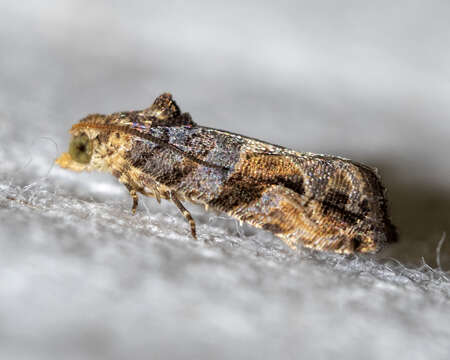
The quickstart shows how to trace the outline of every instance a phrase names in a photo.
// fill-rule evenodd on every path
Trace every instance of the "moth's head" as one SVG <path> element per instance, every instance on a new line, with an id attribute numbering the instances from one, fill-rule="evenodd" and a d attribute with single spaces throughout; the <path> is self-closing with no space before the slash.
<path id="1" fill-rule="evenodd" d="M 68 152 L 64 152 L 60 157 L 56 159 L 56 163 L 63 168 L 66 168 L 75 171 L 89 171 L 98 167 L 95 160 L 99 142 L 98 137 L 100 131 L 96 128 L 88 125 L 94 123 L 87 120 L 92 120 L 91 116 L 84 119 L 77 124 L 73 126 L 70 132 L 72 136 L 69 145 Z M 98 120 L 101 120 L 101 116 L 98 114 Z"/>

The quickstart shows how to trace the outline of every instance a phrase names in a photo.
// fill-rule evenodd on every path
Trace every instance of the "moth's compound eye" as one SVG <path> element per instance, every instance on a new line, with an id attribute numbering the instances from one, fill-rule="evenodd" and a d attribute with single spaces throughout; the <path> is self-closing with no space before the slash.
<path id="1" fill-rule="evenodd" d="M 80 163 L 85 164 L 89 163 L 92 155 L 92 142 L 86 134 L 81 134 L 81 135 L 73 137 L 69 146 L 69 154 L 71 155 L 72 159 Z"/>

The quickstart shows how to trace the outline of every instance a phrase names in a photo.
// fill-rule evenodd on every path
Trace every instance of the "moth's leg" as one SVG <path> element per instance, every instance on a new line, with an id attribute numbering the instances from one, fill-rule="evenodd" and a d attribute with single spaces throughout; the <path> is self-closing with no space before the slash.
<path id="1" fill-rule="evenodd" d="M 141 183 L 146 185 L 142 186 L 144 187 L 136 186 L 136 191 L 148 197 L 152 197 L 156 198 L 157 202 L 161 204 L 161 198 L 165 198 L 166 200 L 166 197 L 162 196 L 162 195 L 159 189 L 158 184 L 152 177 L 148 176 L 143 176 L 145 177 L 140 178 Z"/>
<path id="2" fill-rule="evenodd" d="M 156 182 L 153 186 L 152 184 L 152 190 L 155 195 L 155 197 L 158 203 L 160 204 L 161 202 L 161 197 L 160 192 L 157 186 L 156 187 Z"/>
<path id="3" fill-rule="evenodd" d="M 149 185 L 148 185 L 151 190 L 151 193 L 147 192 L 144 190 L 143 190 L 140 192 L 146 196 L 150 196 L 155 197 L 158 203 L 160 204 L 161 202 L 161 194 L 156 184 L 156 182 L 149 182 Z"/>
<path id="4" fill-rule="evenodd" d="M 132 210 L 133 216 L 136 212 L 136 210 L 138 206 L 138 197 L 136 189 L 132 187 L 129 185 L 125 185 L 129 192 L 131 197 L 132 197 L 133 201 Z"/>
<path id="5" fill-rule="evenodd" d="M 192 236 L 196 239 L 197 239 L 196 234 L 196 227 L 195 222 L 192 217 L 190 213 L 183 205 L 178 198 L 175 192 L 171 190 L 170 195 L 171 199 L 181 212 L 190 225 L 191 231 Z"/>

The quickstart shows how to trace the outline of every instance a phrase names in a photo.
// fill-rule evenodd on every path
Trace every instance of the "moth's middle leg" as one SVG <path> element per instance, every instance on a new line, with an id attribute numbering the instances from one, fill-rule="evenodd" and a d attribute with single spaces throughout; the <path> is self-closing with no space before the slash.
<path id="1" fill-rule="evenodd" d="M 173 202 L 181 212 L 187 221 L 189 222 L 191 230 L 191 233 L 195 240 L 196 238 L 197 240 L 196 231 L 196 227 L 195 222 L 190 213 L 183 205 L 178 198 L 175 192 L 171 190 L 170 195 L 170 197 Z"/>
<path id="2" fill-rule="evenodd" d="M 161 200 L 161 195 L 159 190 L 155 183 L 154 182 L 150 184 L 151 193 L 147 191 L 143 188 L 141 188 L 134 184 L 124 184 L 127 189 L 128 190 L 133 201 L 132 210 L 133 215 L 135 214 L 138 206 L 138 193 L 140 193 L 146 196 L 153 197 L 155 197 L 159 204 Z"/>

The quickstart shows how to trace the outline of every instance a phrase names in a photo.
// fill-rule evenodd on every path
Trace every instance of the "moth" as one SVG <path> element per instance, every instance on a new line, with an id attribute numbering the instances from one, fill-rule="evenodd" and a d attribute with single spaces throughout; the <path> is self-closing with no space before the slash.
<path id="1" fill-rule="evenodd" d="M 164 93 L 158 97 L 150 107 L 143 110 L 119 112 L 108 115 L 90 114 L 70 129 L 72 136 L 68 152 L 62 154 L 56 161 L 61 167 L 76 171 L 86 171 L 97 170 L 111 173 L 127 188 L 133 201 L 132 210 L 134 214 L 138 206 L 138 194 L 168 200 L 175 204 L 189 223 L 192 236 L 196 238 L 195 223 L 189 211 L 183 206 L 182 201 L 203 205 L 207 209 L 223 212 L 240 221 L 268 231 L 280 238 L 290 247 L 295 249 L 300 245 L 314 249 L 342 253 L 373 253 L 396 240 L 397 233 L 389 218 L 385 190 L 375 169 L 344 158 L 296 151 L 226 131 L 201 126 L 196 124 L 188 113 L 182 113 L 170 94 Z"/>

